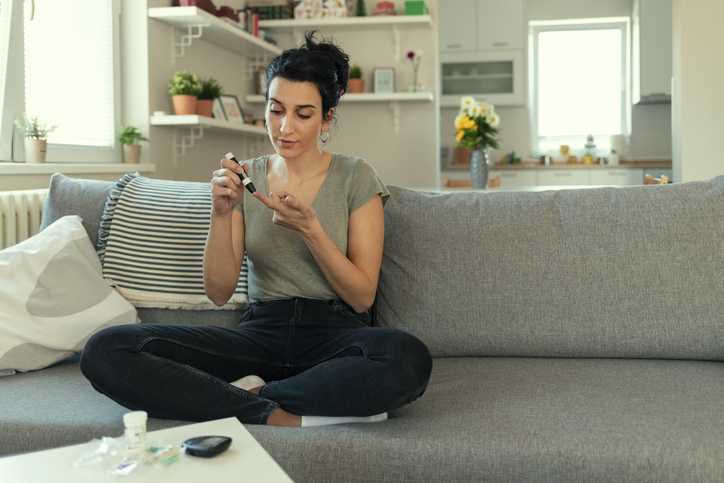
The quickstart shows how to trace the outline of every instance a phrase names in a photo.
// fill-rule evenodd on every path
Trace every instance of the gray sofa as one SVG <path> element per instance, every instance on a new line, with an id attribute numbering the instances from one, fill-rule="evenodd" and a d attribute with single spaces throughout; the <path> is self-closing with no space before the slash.
<path id="1" fill-rule="evenodd" d="M 487 192 L 431 193 L 390 186 L 392 196 L 386 207 L 384 256 L 375 308 L 375 324 L 405 329 L 424 340 L 434 357 L 432 377 L 423 397 L 391 413 L 387 422 L 297 429 L 252 425 L 246 427 L 295 481 L 321 482 L 406 481 L 607 481 L 668 482 L 724 480 L 724 238 L 724 178 L 669 185 L 532 192 Z M 83 442 L 102 435 L 120 435 L 124 408 L 96 392 L 80 373 L 76 357 L 46 369 L 0 379 L 0 456 Z M 43 224 L 66 214 L 81 214 L 93 239 L 109 182 L 83 182 L 57 175 L 53 178 Z M 143 322 L 236 325 L 238 313 L 139 310 Z M 152 419 L 150 429 L 174 426 L 184 422 Z"/>

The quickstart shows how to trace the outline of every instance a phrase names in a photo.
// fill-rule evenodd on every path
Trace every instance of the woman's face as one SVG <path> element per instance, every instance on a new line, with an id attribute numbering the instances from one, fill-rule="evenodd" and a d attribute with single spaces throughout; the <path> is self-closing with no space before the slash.
<path id="1" fill-rule="evenodd" d="M 269 96 L 265 112 L 265 116 L 268 133 L 275 150 L 279 155 L 285 158 L 295 158 L 305 154 L 320 153 L 318 141 L 321 132 L 329 128 L 329 121 L 323 119 L 322 112 L 322 100 L 318 89 L 314 83 L 293 81 L 277 76 L 271 82 L 268 90 Z"/>

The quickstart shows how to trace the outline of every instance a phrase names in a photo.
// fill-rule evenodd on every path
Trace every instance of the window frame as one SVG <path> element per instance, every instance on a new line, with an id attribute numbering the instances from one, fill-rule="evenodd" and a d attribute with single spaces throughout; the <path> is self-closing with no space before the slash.
<path id="1" fill-rule="evenodd" d="M 621 57 L 623 64 L 621 73 L 622 77 L 621 114 L 621 127 L 623 136 L 630 136 L 631 131 L 631 17 L 602 17 L 600 18 L 582 18 L 555 20 L 529 21 L 529 106 L 531 145 L 531 151 L 537 156 L 548 154 L 551 150 L 542 147 L 543 142 L 548 142 L 556 146 L 563 144 L 571 145 L 572 149 L 582 148 L 585 143 L 585 135 L 557 136 L 539 136 L 538 115 L 538 37 L 541 32 L 586 30 L 615 29 L 620 30 L 622 34 Z M 608 147 L 609 139 L 596 139 L 596 144 L 600 147 Z"/>
<path id="2" fill-rule="evenodd" d="M 14 120 L 19 118 L 25 111 L 24 7 L 22 0 L 3 0 L 3 4 L 7 2 L 12 17 L 23 21 L 12 22 L 17 27 L 6 30 L 7 36 L 0 37 L 0 47 L 8 60 L 7 65 L 10 66 L 12 51 L 20 52 L 19 68 L 11 69 L 6 66 L 0 66 L 6 70 L 5 86 L 0 86 L 0 105 L 3 109 L 0 121 L 0 162 L 14 161 L 18 156 L 18 144 L 23 143 L 23 137 L 14 126 Z M 122 95 L 121 46 L 121 28 L 122 0 L 108 0 L 111 2 L 113 59 L 113 111 L 114 129 L 111 146 L 88 146 L 68 144 L 48 143 L 47 161 L 58 163 L 120 163 L 122 159 L 122 150 L 116 135 L 120 132 L 123 113 Z M 6 20 L 10 22 L 10 16 L 4 16 L 0 21 L 4 25 Z M 12 105 L 12 99 L 22 100 Z"/>

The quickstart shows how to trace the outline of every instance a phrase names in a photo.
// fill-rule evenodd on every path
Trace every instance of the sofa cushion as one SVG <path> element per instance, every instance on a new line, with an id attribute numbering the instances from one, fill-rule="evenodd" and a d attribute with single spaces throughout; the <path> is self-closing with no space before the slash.
<path id="1" fill-rule="evenodd" d="M 57 220 L 40 233 L 0 252 L 0 349 L 0 369 L 27 371 L 42 369 L 83 349 L 90 336 L 105 327 L 138 322 L 136 309 L 116 292 L 102 279 L 100 262 L 78 215 L 68 215 Z"/>
<path id="2" fill-rule="evenodd" d="M 40 229 L 44 229 L 56 220 L 67 215 L 77 215 L 81 217 L 84 226 L 93 245 L 96 245 L 99 222 L 106 198 L 114 182 L 72 178 L 56 172 L 50 179 L 48 195 L 44 203 Z"/>
<path id="3" fill-rule="evenodd" d="M 428 193 L 393 186 L 385 214 L 385 248 L 376 303 L 377 324 L 407 330 L 427 344 L 433 356 L 488 356 L 656 357 L 660 358 L 721 359 L 724 347 L 724 175 L 709 181 L 666 185 L 531 192 L 494 192 Z"/>
<path id="4" fill-rule="evenodd" d="M 724 451 L 724 418 L 720 418 L 724 389 L 724 364 L 698 361 L 613 359 L 479 358 L 436 358 L 430 381 L 423 397 L 391 413 L 387 421 L 371 424 L 349 424 L 298 429 L 258 425 L 245 426 L 296 482 L 320 482 L 354 482 L 403 481 L 636 481 L 667 482 L 724 480 L 724 464 L 720 456 Z M 73 362 L 0 381 L 0 455 L 88 441 L 101 436 L 119 436 L 122 432 L 122 414 L 128 410 L 95 391 Z M 152 430 L 185 423 L 151 418 L 147 426 Z"/>
<path id="5" fill-rule="evenodd" d="M 100 224 L 97 249 L 102 261 L 104 277 L 112 281 L 121 294 L 138 307 L 148 307 L 197 310 L 239 309 L 247 304 L 247 264 L 242 263 L 235 292 L 223 307 L 218 307 L 206 296 L 203 278 L 203 260 L 212 207 L 210 183 L 173 181 L 148 178 L 130 172 L 117 181 L 106 202 Z"/>

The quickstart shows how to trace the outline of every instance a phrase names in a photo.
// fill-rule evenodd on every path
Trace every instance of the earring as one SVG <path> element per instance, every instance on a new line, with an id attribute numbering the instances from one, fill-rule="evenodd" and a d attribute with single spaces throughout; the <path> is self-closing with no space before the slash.
<path id="1" fill-rule="evenodd" d="M 323 132 L 319 137 L 320 141 L 323 143 L 327 143 L 329 139 L 329 131 L 323 131 Z M 326 137 L 322 137 L 325 135 L 326 133 Z"/>

